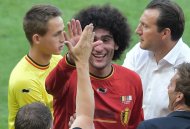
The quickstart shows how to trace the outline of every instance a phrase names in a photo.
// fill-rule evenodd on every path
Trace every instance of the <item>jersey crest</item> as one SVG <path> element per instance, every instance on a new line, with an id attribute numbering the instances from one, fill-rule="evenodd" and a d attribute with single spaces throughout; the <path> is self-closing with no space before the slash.
<path id="1" fill-rule="evenodd" d="M 126 126 L 128 123 L 129 119 L 129 115 L 130 111 L 129 108 L 125 108 L 125 110 L 121 112 L 120 116 L 121 118 L 121 122 L 123 126 Z"/>

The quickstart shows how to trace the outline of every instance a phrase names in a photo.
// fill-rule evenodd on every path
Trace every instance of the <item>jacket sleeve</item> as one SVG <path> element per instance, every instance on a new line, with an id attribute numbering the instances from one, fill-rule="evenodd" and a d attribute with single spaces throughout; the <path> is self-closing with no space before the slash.
<path id="1" fill-rule="evenodd" d="M 65 93 L 67 86 L 67 84 L 72 73 L 75 69 L 75 66 L 68 63 L 67 58 L 66 60 L 66 56 L 64 56 L 59 62 L 56 67 L 52 70 L 46 79 L 45 84 L 46 90 L 49 94 L 53 95 L 54 98 L 56 98 L 56 97 L 61 95 Z"/>

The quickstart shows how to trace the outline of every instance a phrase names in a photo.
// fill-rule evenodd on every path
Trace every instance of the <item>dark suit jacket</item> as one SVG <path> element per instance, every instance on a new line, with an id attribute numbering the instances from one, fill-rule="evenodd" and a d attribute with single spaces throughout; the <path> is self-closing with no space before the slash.
<path id="1" fill-rule="evenodd" d="M 175 111 L 171 113 L 166 117 L 156 118 L 154 119 L 146 120 L 140 123 L 137 129 L 190 129 L 190 112 L 186 111 Z"/>

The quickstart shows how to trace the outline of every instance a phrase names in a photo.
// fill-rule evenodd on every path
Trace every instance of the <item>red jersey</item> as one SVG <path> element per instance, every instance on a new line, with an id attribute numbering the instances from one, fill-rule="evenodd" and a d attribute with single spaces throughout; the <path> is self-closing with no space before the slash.
<path id="1" fill-rule="evenodd" d="M 140 78 L 136 73 L 128 69 L 118 65 L 112 64 L 113 69 L 110 75 L 104 78 L 94 77 L 96 76 L 91 75 L 91 81 L 94 91 L 95 103 L 94 124 L 96 129 L 136 129 L 139 122 L 143 120 L 142 105 L 142 97 L 143 95 L 142 90 L 142 86 Z M 77 72 L 74 66 L 68 64 L 65 57 L 64 57 L 49 75 L 46 80 L 46 89 L 48 93 L 52 94 L 54 98 L 53 102 L 54 114 L 54 129 L 69 129 L 68 125 L 71 114 L 72 116 L 75 112 L 76 104 L 77 80 Z"/>

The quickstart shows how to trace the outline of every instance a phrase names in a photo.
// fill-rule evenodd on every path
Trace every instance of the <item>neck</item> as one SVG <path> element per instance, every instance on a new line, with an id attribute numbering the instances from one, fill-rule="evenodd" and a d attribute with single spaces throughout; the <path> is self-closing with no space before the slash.
<path id="1" fill-rule="evenodd" d="M 177 41 L 167 41 L 169 42 L 165 42 L 161 43 L 164 44 L 159 47 L 154 51 L 153 50 L 154 56 L 155 58 L 157 63 L 162 59 L 172 50 L 175 45 L 176 45 Z"/>
<path id="2" fill-rule="evenodd" d="M 190 107 L 188 107 L 188 106 L 184 104 L 185 105 L 179 105 L 175 107 L 174 106 L 174 111 L 190 111 Z"/>
<path id="3" fill-rule="evenodd" d="M 45 65 L 49 64 L 50 60 L 52 55 L 50 55 L 44 54 L 40 52 L 37 50 L 31 48 L 28 54 L 30 57 L 31 59 L 32 57 L 32 60 L 36 62 L 36 63 L 41 65 Z"/>
<path id="4" fill-rule="evenodd" d="M 112 64 L 109 64 L 111 65 L 104 67 L 106 68 L 95 68 L 92 66 L 90 66 L 90 73 L 95 76 L 100 77 L 105 77 L 109 75 L 111 74 L 109 73 L 111 73 L 113 69 Z"/>

